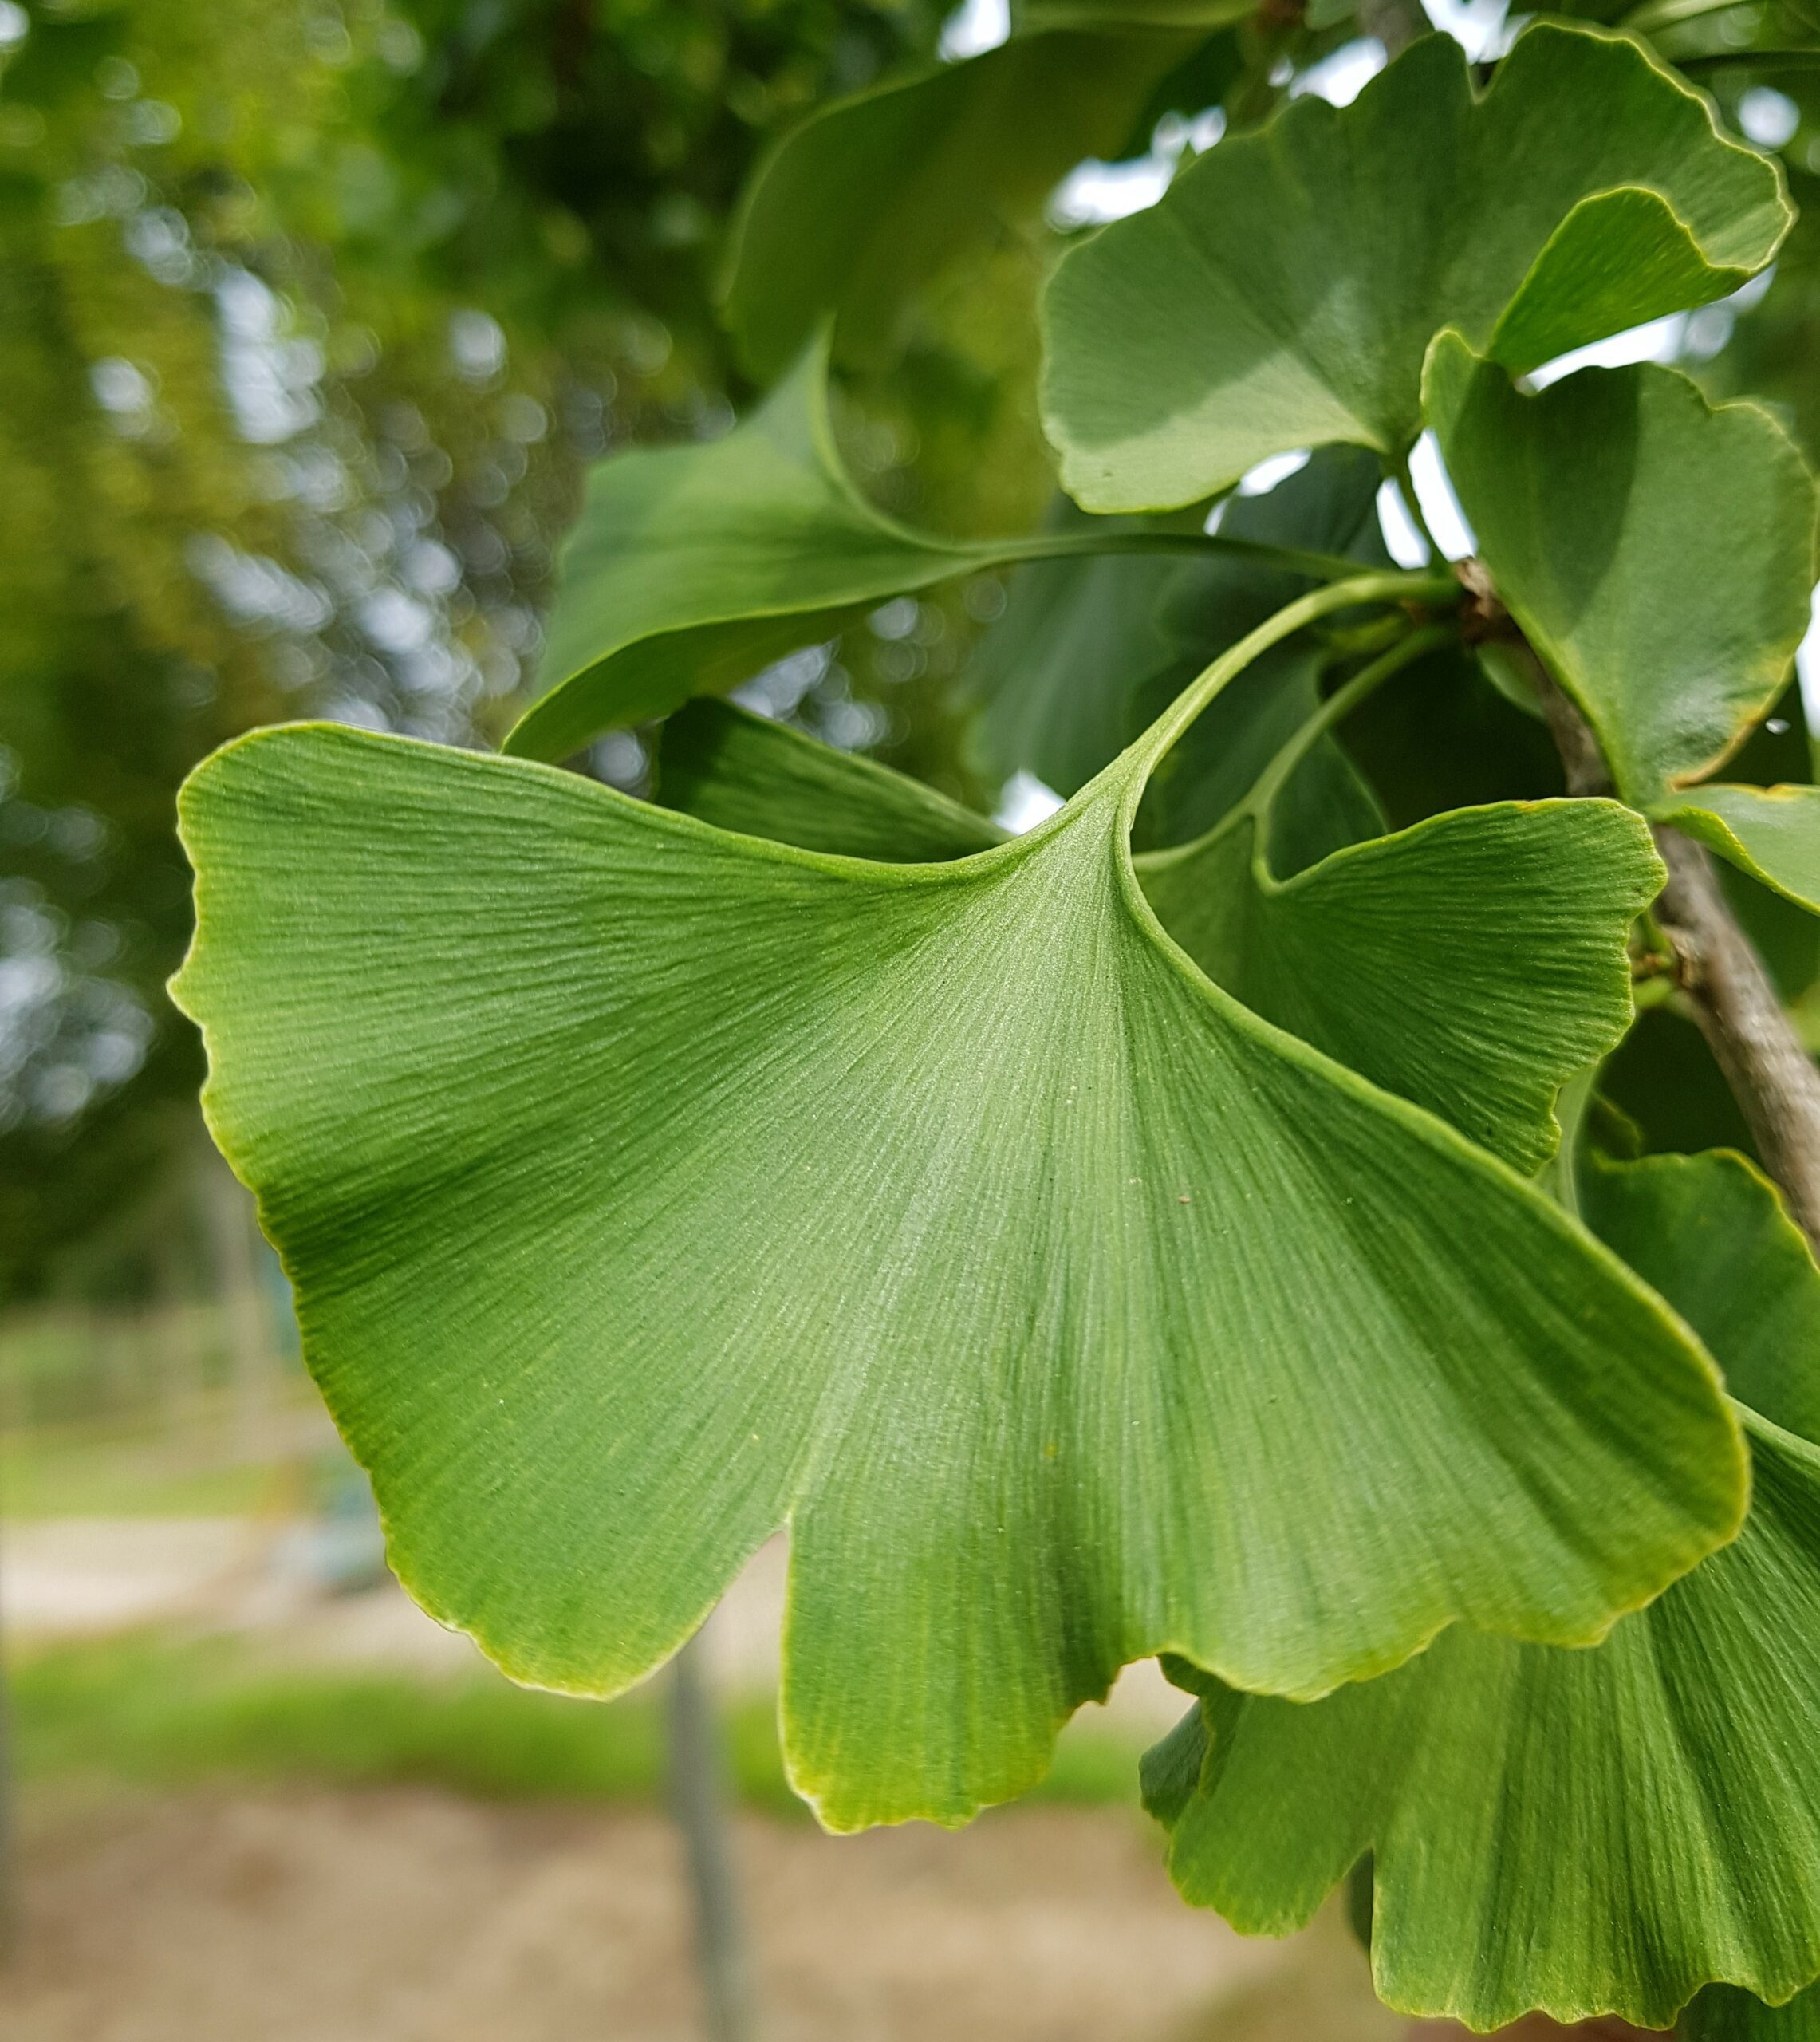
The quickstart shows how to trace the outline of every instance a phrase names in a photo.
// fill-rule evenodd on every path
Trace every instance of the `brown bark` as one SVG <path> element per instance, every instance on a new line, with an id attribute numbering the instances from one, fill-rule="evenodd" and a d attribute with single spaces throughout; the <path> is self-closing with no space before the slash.
<path id="1" fill-rule="evenodd" d="M 1820 1074 L 1790 1020 L 1762 960 L 1732 913 L 1705 849 L 1665 825 L 1654 833 L 1670 875 L 1654 913 L 1676 955 L 1677 977 L 1689 1006 L 1751 1127 L 1765 1167 L 1782 1189 L 1793 1216 L 1816 1248 L 1820 1249 Z"/>

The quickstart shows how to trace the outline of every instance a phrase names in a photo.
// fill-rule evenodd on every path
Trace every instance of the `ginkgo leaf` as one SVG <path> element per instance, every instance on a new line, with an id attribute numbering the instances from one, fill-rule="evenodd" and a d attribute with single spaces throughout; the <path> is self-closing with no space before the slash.
<path id="1" fill-rule="evenodd" d="M 1159 23 L 1152 0 L 1141 9 L 1098 7 L 1057 31 L 1026 33 L 971 61 L 918 69 L 820 108 L 776 144 L 747 185 L 732 228 L 723 311 L 748 369 L 762 381 L 779 376 L 827 315 L 833 313 L 842 360 L 874 360 L 890 349 L 905 306 L 918 290 L 1013 219 L 1035 215 L 1058 180 L 1082 158 L 1115 155 L 1164 76 L 1194 48 L 1207 28 L 1243 15 L 1243 0 L 1180 0 Z"/>
<path id="2" fill-rule="evenodd" d="M 1143 885 L 1164 926 L 1209 976 L 1251 1009 L 1383 1086 L 1436 1112 L 1527 1175 L 1541 1166 L 1557 1145 L 1554 1095 L 1572 1074 L 1615 1047 L 1633 1016 L 1625 940 L 1629 924 L 1659 891 L 1664 875 L 1640 818 L 1614 802 L 1550 801 L 1451 812 L 1398 834 L 1337 851 L 1286 881 L 1270 872 L 1257 811 L 1244 808 L 1200 842 L 1140 861 Z"/>
<path id="3" fill-rule="evenodd" d="M 1309 765 L 1315 740 L 1302 735 L 1287 771 L 1204 839 L 1176 850 L 1139 854 L 1133 866 L 1163 926 L 1214 980 L 1257 1013 L 1381 1085 L 1433 1111 L 1528 1175 L 1555 1149 L 1554 1096 L 1568 1078 L 1615 1047 L 1633 1015 L 1625 945 L 1629 924 L 1660 889 L 1662 870 L 1641 818 L 1611 802 L 1548 802 L 1459 812 L 1321 859 L 1286 882 L 1274 875 L 1261 848 Z M 720 703 L 694 704 L 664 731 L 658 798 L 715 824 L 803 847 L 896 861 L 961 857 L 1003 837 L 994 826 L 900 775 Z M 680 725 L 681 771 L 670 763 Z"/>
<path id="4" fill-rule="evenodd" d="M 1538 2007 L 1565 2021 L 1610 2012 L 1646 2026 L 1666 2025 L 1700 1985 L 1720 1979 L 1783 2000 L 1820 1973 L 1820 1786 L 1806 1758 L 1820 1693 L 1820 1448 L 1741 1405 L 1755 1466 L 1753 1508 L 1740 1537 L 1588 1652 L 1563 1652 L 1453 1628 L 1399 1671 L 1305 1707 L 1244 1694 L 1176 1668 L 1203 1696 L 1196 1711 L 1146 1762 L 1147 1796 L 1171 1830 L 1171 1872 L 1183 1892 L 1248 1930 L 1279 1934 L 1302 1922 L 1366 1852 L 1373 1855 L 1373 1969 L 1379 1995 L 1396 2008 L 1495 2029 Z M 1773 1192 L 1740 1158 L 1711 1155 L 1587 1165 L 1582 1197 L 1736 1376 L 1775 1411 L 1806 1419 L 1820 1409 L 1820 1274 Z"/>
<path id="5" fill-rule="evenodd" d="M 1687 834 L 1697 838 L 1751 876 L 1800 906 L 1820 913 L 1820 786 L 1785 784 L 1767 787 L 1720 783 L 1703 785 L 1662 802 L 1656 812 Z"/>
<path id="6" fill-rule="evenodd" d="M 783 653 L 833 636 L 884 598 L 1007 562 L 1095 550 L 1211 548 L 1216 542 L 1178 533 L 1043 533 L 999 541 L 952 542 L 901 526 L 866 501 L 842 467 L 828 409 L 825 337 L 743 424 L 719 441 L 620 454 L 591 470 L 581 514 L 566 543 L 542 667 L 548 684 L 505 739 L 509 753 L 553 760 L 566 757 L 605 729 L 663 715 L 694 695 L 725 692 Z M 1310 559 L 1302 564 L 1314 574 L 1347 573 L 1347 564 Z M 1251 556 L 1276 565 L 1296 556 L 1259 546 Z"/>
<path id="7" fill-rule="evenodd" d="M 1709 104 L 1633 41 L 1582 25 L 1539 22 L 1521 34 L 1483 97 L 1475 98 L 1463 51 L 1446 36 L 1419 40 L 1342 109 L 1303 95 L 1255 134 L 1227 139 L 1184 172 L 1156 206 L 1113 224 L 1063 258 L 1046 294 L 1045 418 L 1070 493 L 1095 511 L 1166 508 L 1217 492 L 1268 455 L 1333 440 L 1401 456 L 1420 431 L 1420 367 L 1432 336 L 1452 324 L 1515 372 L 1657 315 L 1726 294 L 1768 262 L 1792 218 L 1775 167 L 1716 132 Z"/>
<path id="8" fill-rule="evenodd" d="M 1396 1664 L 1452 1618 L 1560 1642 L 1592 1640 L 1735 1532 L 1745 1492 L 1740 1441 L 1704 1351 L 1645 1288 L 1554 1204 L 1448 1127 L 1260 1021 L 1209 982 L 1160 929 L 1130 867 L 1128 830 L 1148 771 L 1203 701 L 1274 637 L 1359 601 L 1439 597 L 1439 583 L 1384 574 L 1305 597 L 1243 644 L 1067 808 L 1018 840 L 947 865 L 867 864 L 735 836 L 551 768 L 319 726 L 255 734 L 199 767 L 182 803 L 199 920 L 176 993 L 206 1034 L 210 1122 L 286 1261 L 312 1372 L 379 1494 L 399 1578 L 520 1680 L 606 1695 L 644 1676 L 691 1631 L 758 1543 L 787 1521 L 793 1538 L 782 1703 L 790 1775 L 836 1828 L 920 1815 L 951 1823 L 1039 1776 L 1058 1725 L 1130 1659 L 1172 1648 L 1243 1684 L 1308 1696 Z"/>
<path id="9" fill-rule="evenodd" d="M 725 692 L 781 653 L 833 635 L 878 600 L 989 564 L 995 554 L 911 531 L 875 510 L 850 483 L 840 461 L 827 409 L 825 347 L 812 347 L 758 410 L 727 436 L 714 442 L 620 454 L 590 470 L 583 509 L 562 553 L 559 597 L 549 621 L 542 670 L 550 684 L 506 739 L 508 751 L 559 759 L 605 727 L 663 715 L 695 693 Z"/>
<path id="10" fill-rule="evenodd" d="M 664 805 L 731 830 L 810 850 L 894 863 L 937 861 L 965 857 L 1007 840 L 1005 830 L 907 776 L 725 702 L 700 699 L 669 718 L 661 733 L 656 796 Z"/>
<path id="11" fill-rule="evenodd" d="M 1820 1441 L 1820 1287 L 1812 1252 L 1765 1177 L 1739 1156 L 1722 1153 L 1692 1155 L 1667 1153 L 1623 1165 L 1593 1155 L 1581 1160 L 1578 1196 L 1583 1216 L 1597 1235 L 1682 1312 L 1722 1362 L 1728 1390 L 1740 1401 L 1804 1440 Z"/>
<path id="12" fill-rule="evenodd" d="M 1797 672 L 1766 717 L 1726 763 L 1724 783 L 1706 783 L 1679 793 L 1654 811 L 1656 817 L 1704 842 L 1723 859 L 1717 873 L 1731 905 L 1767 966 L 1785 1003 L 1798 1003 L 1820 977 L 1820 802 L 1813 797 L 1814 750 Z M 1674 1147 L 1731 1145 L 1708 1141 Z"/>
<path id="13" fill-rule="evenodd" d="M 1637 806 L 1659 809 L 1677 786 L 1713 768 L 1779 696 L 1809 621 L 1815 529 L 1814 485 L 1797 449 L 1769 412 L 1747 403 L 1711 405 L 1684 375 L 1652 364 L 1582 371 L 1530 397 L 1517 391 L 1501 369 L 1479 359 L 1456 333 L 1436 339 L 1424 381 L 1425 402 L 1483 564 L 1538 655 L 1591 722 L 1620 792 Z"/>

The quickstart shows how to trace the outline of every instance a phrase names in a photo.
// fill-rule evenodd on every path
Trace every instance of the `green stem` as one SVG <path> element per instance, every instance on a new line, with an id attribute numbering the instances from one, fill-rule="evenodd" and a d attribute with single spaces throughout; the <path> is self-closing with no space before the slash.
<path id="1" fill-rule="evenodd" d="M 1132 554 L 1180 553 L 1200 556 L 1223 555 L 1325 581 L 1339 581 L 1359 574 L 1361 564 L 1357 560 L 1214 534 L 1173 531 L 1129 531 L 1099 533 L 1090 530 L 1042 536 L 1027 542 L 1018 556 L 1024 561 Z M 996 559 L 1003 558 L 1001 550 L 990 549 Z"/>
<path id="2" fill-rule="evenodd" d="M 1355 574 L 1351 579 L 1313 592 L 1283 607 L 1204 669 L 1125 755 L 1137 770 L 1133 779 L 1133 799 L 1140 794 L 1146 776 L 1222 689 L 1265 651 L 1321 617 L 1345 609 L 1383 602 L 1445 605 L 1456 601 L 1463 591 L 1453 575 L 1406 571 Z"/>
<path id="3" fill-rule="evenodd" d="M 1450 627 L 1438 625 L 1419 628 L 1407 635 L 1337 689 L 1299 727 L 1269 763 L 1241 806 L 1261 822 L 1283 786 L 1318 739 L 1333 728 L 1385 681 L 1420 656 L 1448 641 L 1453 635 Z"/>

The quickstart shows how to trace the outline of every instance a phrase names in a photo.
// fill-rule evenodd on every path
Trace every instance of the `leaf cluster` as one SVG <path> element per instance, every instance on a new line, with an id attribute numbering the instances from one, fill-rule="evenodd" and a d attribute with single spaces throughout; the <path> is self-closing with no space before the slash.
<path id="1" fill-rule="evenodd" d="M 1362 1865 L 1377 1989 L 1393 2006 L 1493 2028 L 1530 2011 L 1777 2037 L 1805 2034 L 1819 1968 L 1820 1269 L 1772 1185 L 1739 1154 L 1674 1153 L 1637 1007 L 1687 1030 L 1694 995 L 1652 917 L 1671 828 L 1716 851 L 1793 993 L 1820 892 L 1820 818 L 1787 686 L 1814 578 L 1815 487 L 1778 416 L 1656 364 L 1543 372 L 1637 322 L 1722 300 L 1772 262 L 1793 219 L 1784 179 L 1635 34 L 1542 21 L 1483 78 L 1446 38 L 1420 39 L 1345 108 L 1298 97 L 1183 168 L 1157 204 L 1071 245 L 1043 290 L 1041 409 L 1072 508 L 1009 537 L 940 534 L 880 508 L 844 461 L 830 378 L 888 363 L 995 204 L 1012 221 L 1208 49 L 1254 84 L 1263 30 L 1186 0 L 1123 10 L 1032 6 L 1002 49 L 837 101 L 778 144 L 743 199 L 724 304 L 764 398 L 723 438 L 618 456 L 596 470 L 567 556 L 541 694 L 493 756 L 313 724 L 258 733 L 215 755 L 184 795 L 199 930 L 176 991 L 209 1046 L 208 1114 L 296 1284 L 309 1366 L 379 1493 L 400 1577 L 521 1681 L 582 1694 L 621 1692 L 677 1648 L 764 1538 L 791 1534 L 782 1725 L 790 1778 L 830 1827 L 967 1817 L 1040 1777 L 1060 1724 L 1134 1658 L 1159 1654 L 1194 1703 L 1144 1777 L 1183 1893 L 1259 1933 L 1294 1927 Z M 982 760 L 1046 776 L 1068 799 L 1019 836 L 932 788 L 726 699 L 779 660 L 918 591 L 1012 583 L 969 674 Z M 1471 560 L 1397 567 L 1373 514 L 1428 434 L 1473 538 Z M 562 769 L 603 731 L 658 724 L 650 800 Z M 1257 464 L 1304 454 L 1267 493 Z M 1579 747 L 1564 784 L 1547 731 Z"/>

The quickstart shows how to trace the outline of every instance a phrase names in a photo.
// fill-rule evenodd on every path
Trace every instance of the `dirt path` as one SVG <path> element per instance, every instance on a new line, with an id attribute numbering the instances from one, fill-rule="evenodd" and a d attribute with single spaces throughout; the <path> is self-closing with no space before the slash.
<path id="1" fill-rule="evenodd" d="M 84 1807 L 41 1802 L 27 1808 L 24 1924 L 18 1964 L 0 1981 L 0 2032 L 13 2042 L 693 2042 L 697 2033 L 681 1880 L 670 1829 L 655 1815 L 475 1804 L 436 1792 L 403 1790 L 174 1796 Z M 1370 2001 L 1361 1959 L 1336 1922 L 1286 1945 L 1245 1941 L 1173 1897 L 1144 1826 L 1121 1814 L 1050 1808 L 1006 1811 L 955 1835 L 916 1827 L 835 1841 L 804 1825 L 743 1821 L 739 1837 L 770 2042 L 920 2042 L 947 2035 L 999 2042 L 1392 2042 L 1403 2027 Z"/>

